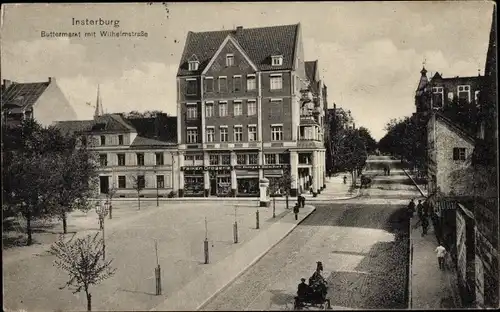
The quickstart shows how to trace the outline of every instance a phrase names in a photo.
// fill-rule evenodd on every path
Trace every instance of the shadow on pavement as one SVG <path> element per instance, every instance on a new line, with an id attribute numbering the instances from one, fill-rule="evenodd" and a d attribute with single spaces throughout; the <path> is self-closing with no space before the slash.
<path id="1" fill-rule="evenodd" d="M 271 304 L 273 305 L 284 306 L 292 304 L 291 305 L 293 306 L 294 299 L 295 295 L 291 294 L 288 292 L 284 292 L 280 290 L 269 290 L 269 291 L 272 295 L 271 300 Z"/>
<path id="2" fill-rule="evenodd" d="M 142 291 L 127 290 L 125 289 L 118 288 L 119 292 L 120 291 L 131 293 L 138 294 L 143 294 L 152 296 L 156 296 L 156 294 Z"/>
<path id="3" fill-rule="evenodd" d="M 329 297 L 333 306 L 347 306 L 358 309 L 405 309 L 407 305 L 406 291 L 407 269 L 409 261 L 408 246 L 408 221 L 405 216 L 405 208 L 393 211 L 385 222 L 380 222 L 380 228 L 394 234 L 396 239 L 391 242 L 379 242 L 374 245 L 352 272 L 332 272 L 327 279 L 330 284 Z M 349 209 L 341 220 L 347 226 L 349 218 L 347 214 L 352 213 Z M 363 226 L 358 223 L 352 226 Z"/>

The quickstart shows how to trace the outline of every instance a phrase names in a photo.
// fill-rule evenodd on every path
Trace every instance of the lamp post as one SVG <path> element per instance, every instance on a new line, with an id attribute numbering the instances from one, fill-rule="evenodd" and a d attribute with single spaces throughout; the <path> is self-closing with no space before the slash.
<path id="1" fill-rule="evenodd" d="M 155 165 L 154 174 L 155 172 L 156 182 L 156 191 L 157 207 L 159 207 L 159 190 L 158 179 L 156 166 Z"/>
<path id="2" fill-rule="evenodd" d="M 110 204 L 108 200 L 107 200 L 103 203 L 101 202 L 96 205 L 96 213 L 98 214 L 100 223 L 100 229 L 102 230 L 103 244 L 103 260 L 105 260 L 105 227 L 104 225 L 105 221 L 105 217 L 108 213 Z"/>

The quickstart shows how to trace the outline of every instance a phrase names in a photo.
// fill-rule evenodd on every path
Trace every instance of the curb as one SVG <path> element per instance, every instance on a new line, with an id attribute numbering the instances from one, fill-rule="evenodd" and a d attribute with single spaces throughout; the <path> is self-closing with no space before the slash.
<path id="1" fill-rule="evenodd" d="M 419 191 L 423 197 L 427 198 L 428 196 L 424 194 L 424 193 L 418 185 L 413 178 L 404 168 L 402 168 L 403 172 L 408 176 Z"/>
<path id="2" fill-rule="evenodd" d="M 248 265 L 241 270 L 232 280 L 222 287 L 215 292 L 194 310 L 198 311 L 208 304 L 213 298 L 226 289 L 237 279 L 242 275 L 257 262 L 263 257 L 273 248 L 286 238 L 296 227 L 310 216 L 317 209 L 311 205 L 307 205 L 313 208 L 304 218 L 300 220 L 289 230 L 275 243 L 273 244 L 258 256 Z"/>

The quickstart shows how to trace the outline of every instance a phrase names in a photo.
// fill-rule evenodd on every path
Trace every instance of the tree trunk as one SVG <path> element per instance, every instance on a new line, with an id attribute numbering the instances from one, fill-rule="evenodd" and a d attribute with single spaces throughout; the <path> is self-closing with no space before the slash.
<path id="1" fill-rule="evenodd" d="M 138 210 L 140 210 L 140 196 L 138 192 Z"/>
<path id="2" fill-rule="evenodd" d="M 286 209 L 289 209 L 289 195 L 287 191 L 286 196 Z"/>
<path id="3" fill-rule="evenodd" d="M 353 169 L 351 172 L 352 181 L 352 185 L 355 186 L 356 184 L 355 172 Z"/>
<path id="4" fill-rule="evenodd" d="M 87 291 L 89 290 L 86 290 L 87 302 L 87 311 L 91 311 L 91 299 L 92 295 Z"/>
<path id="5" fill-rule="evenodd" d="M 63 234 L 67 234 L 67 216 L 65 211 L 62 212 L 63 229 Z"/>
<path id="6" fill-rule="evenodd" d="M 26 212 L 27 226 L 27 246 L 28 246 L 32 245 L 33 241 L 32 240 L 32 233 L 31 220 L 32 218 L 31 211 L 28 207 Z"/>

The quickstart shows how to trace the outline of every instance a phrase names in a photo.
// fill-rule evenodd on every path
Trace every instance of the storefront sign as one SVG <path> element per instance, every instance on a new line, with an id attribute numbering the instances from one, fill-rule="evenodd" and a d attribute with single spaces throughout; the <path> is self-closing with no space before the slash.
<path id="1" fill-rule="evenodd" d="M 227 165 L 225 166 L 185 166 L 181 167 L 181 170 L 184 171 L 217 171 L 230 170 L 232 169 L 231 166 Z"/>
<path id="2" fill-rule="evenodd" d="M 213 171 L 232 170 L 233 168 L 239 170 L 255 170 L 262 169 L 267 170 L 288 168 L 290 166 L 287 164 L 278 164 L 274 165 L 238 165 L 232 166 L 228 165 L 214 166 L 182 166 L 181 169 L 183 171 Z"/>

